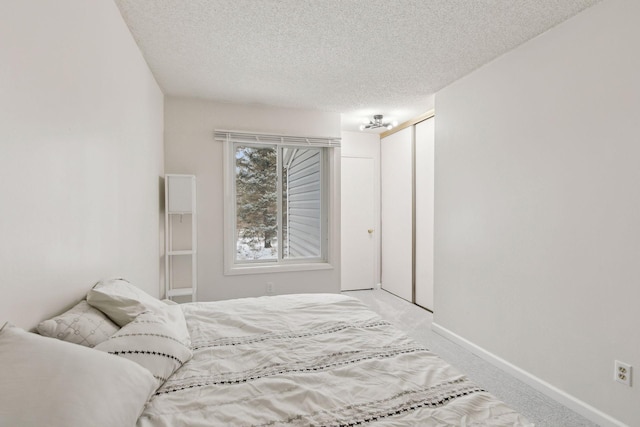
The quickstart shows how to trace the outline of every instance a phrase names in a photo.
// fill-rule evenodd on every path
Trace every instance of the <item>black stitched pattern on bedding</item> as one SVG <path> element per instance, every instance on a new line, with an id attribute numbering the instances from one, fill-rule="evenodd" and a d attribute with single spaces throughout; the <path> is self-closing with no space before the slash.
<path id="1" fill-rule="evenodd" d="M 208 386 L 238 384 L 261 379 L 261 378 L 293 373 L 304 373 L 317 372 L 370 360 L 392 358 L 402 354 L 428 351 L 427 349 L 417 346 L 402 346 L 395 348 L 385 348 L 374 350 L 356 350 L 348 352 L 342 352 L 323 355 L 310 361 L 300 361 L 284 365 L 277 364 L 268 366 L 261 366 L 255 369 L 242 372 L 229 372 L 211 376 L 189 377 L 178 380 L 172 380 L 157 391 L 155 395 L 172 393 L 184 390 Z"/>
<path id="2" fill-rule="evenodd" d="M 317 330 L 308 330 L 308 329 L 283 333 L 269 333 L 256 336 L 240 337 L 227 337 L 214 340 L 195 342 L 192 343 L 192 349 L 196 351 L 201 349 L 213 347 L 230 346 L 249 344 L 271 340 L 293 339 L 323 335 L 335 333 L 350 328 L 365 329 L 391 325 L 386 321 L 380 320 L 380 321 L 361 323 L 363 324 L 350 324 L 343 322 L 331 327 Z"/>

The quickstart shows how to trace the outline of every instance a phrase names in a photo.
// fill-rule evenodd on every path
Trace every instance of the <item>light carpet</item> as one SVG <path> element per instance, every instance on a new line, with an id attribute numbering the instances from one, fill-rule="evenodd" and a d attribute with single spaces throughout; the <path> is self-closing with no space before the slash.
<path id="1" fill-rule="evenodd" d="M 431 331 L 432 313 L 383 290 L 344 291 L 344 294 L 360 299 L 373 310 L 417 341 L 421 343 L 464 373 L 475 382 L 522 414 L 538 427 L 597 427 L 597 425 L 482 359 L 456 344 Z"/>

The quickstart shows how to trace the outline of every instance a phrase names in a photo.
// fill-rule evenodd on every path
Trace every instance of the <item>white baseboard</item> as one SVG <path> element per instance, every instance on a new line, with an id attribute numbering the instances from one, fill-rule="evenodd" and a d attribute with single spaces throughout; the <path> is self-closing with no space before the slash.
<path id="1" fill-rule="evenodd" d="M 457 344 L 502 370 L 579 414 L 603 427 L 627 427 L 625 424 L 584 402 L 505 360 L 484 349 L 434 322 L 432 325 L 432 331 Z"/>

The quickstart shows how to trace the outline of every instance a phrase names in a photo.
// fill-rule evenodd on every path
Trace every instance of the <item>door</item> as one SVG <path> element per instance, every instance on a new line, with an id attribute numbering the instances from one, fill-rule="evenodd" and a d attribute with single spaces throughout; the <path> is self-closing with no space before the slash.
<path id="1" fill-rule="evenodd" d="M 353 157 L 341 157 L 341 164 L 341 258 L 341 286 L 343 290 L 371 289 L 375 286 L 376 254 L 375 203 L 375 162 L 373 158 Z"/>
<path id="2" fill-rule="evenodd" d="M 382 288 L 406 300 L 413 302 L 413 127 L 408 127 L 382 139 L 381 144 L 381 260 Z"/>
<path id="3" fill-rule="evenodd" d="M 415 303 L 433 312 L 434 255 L 434 141 L 434 118 L 415 124 L 415 198 L 416 216 L 415 297 Z"/>

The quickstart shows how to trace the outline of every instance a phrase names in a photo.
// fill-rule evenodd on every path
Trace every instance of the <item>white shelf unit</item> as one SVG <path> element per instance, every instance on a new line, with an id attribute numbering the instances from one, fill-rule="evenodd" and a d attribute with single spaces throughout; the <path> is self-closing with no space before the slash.
<path id="1" fill-rule="evenodd" d="M 197 299 L 197 220 L 196 197 L 196 179 L 195 175 L 167 174 L 165 178 L 165 284 L 166 298 L 171 299 L 178 297 L 190 297 L 194 303 Z"/>

